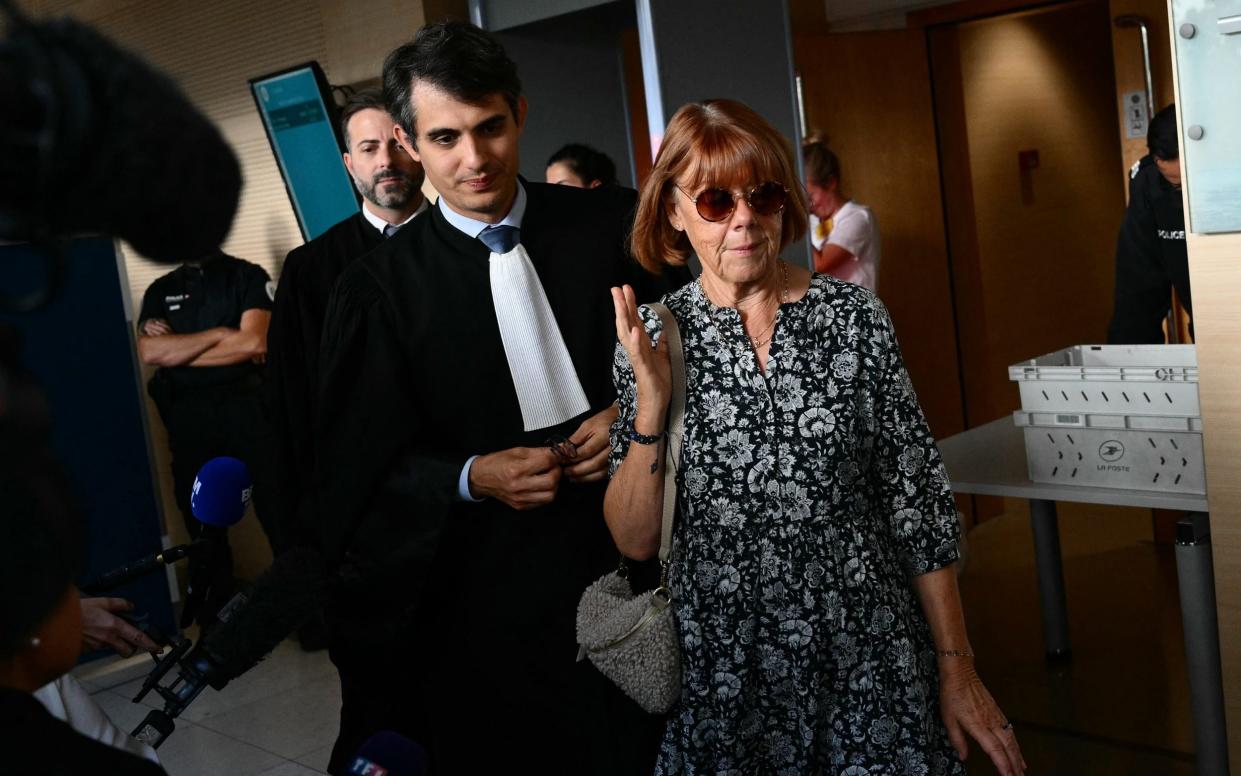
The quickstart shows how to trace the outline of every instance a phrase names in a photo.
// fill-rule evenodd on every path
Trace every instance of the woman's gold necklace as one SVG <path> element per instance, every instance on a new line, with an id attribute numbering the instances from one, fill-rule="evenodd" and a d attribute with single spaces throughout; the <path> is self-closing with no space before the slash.
<path id="1" fill-rule="evenodd" d="M 774 335 L 774 329 L 778 315 L 778 306 L 777 311 L 773 316 L 771 323 L 763 330 L 756 335 L 747 335 L 753 348 L 756 350 L 771 342 L 772 336 L 768 336 L 767 339 L 760 339 L 770 332 Z M 781 269 L 783 288 L 781 296 L 780 305 L 787 303 L 789 298 L 789 285 L 788 280 L 787 267 L 782 260 L 777 260 Z"/>

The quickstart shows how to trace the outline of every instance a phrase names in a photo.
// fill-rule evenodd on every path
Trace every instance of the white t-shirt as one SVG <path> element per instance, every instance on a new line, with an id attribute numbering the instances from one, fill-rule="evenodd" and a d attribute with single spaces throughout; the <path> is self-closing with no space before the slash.
<path id="1" fill-rule="evenodd" d="M 854 258 L 836 267 L 831 274 L 839 279 L 854 283 L 875 292 L 880 258 L 880 241 L 873 214 L 870 208 L 850 200 L 840 207 L 832 217 L 832 229 L 826 240 L 827 244 L 837 245 L 852 254 Z"/>

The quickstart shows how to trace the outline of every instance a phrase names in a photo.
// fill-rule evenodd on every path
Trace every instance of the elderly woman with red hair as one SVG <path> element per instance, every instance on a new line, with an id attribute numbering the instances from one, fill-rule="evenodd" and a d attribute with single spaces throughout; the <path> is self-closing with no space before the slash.
<path id="1" fill-rule="evenodd" d="M 683 264 L 692 250 L 704 268 L 699 279 L 663 299 L 679 323 L 688 377 L 671 579 L 683 653 L 683 689 L 661 745 L 659 774 L 960 774 L 969 735 L 987 752 L 1001 774 L 1020 774 L 1025 766 L 1013 730 L 975 673 L 954 573 L 959 529 L 947 477 L 908 378 L 886 309 L 870 291 L 782 261 L 778 253 L 805 232 L 807 207 L 788 142 L 750 108 L 733 101 L 717 100 L 684 106 L 671 120 L 653 170 L 643 188 L 632 239 L 634 256 L 650 269 Z M 650 558 L 659 548 L 670 368 L 658 318 L 626 289 L 613 289 L 619 345 L 614 368 L 620 412 L 612 431 L 612 476 L 605 503 L 605 517 L 620 550 L 632 559 Z"/>

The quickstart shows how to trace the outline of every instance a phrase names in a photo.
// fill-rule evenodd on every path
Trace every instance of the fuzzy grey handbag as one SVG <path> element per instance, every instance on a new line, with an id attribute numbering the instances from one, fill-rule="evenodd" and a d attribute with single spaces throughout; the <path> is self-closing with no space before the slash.
<path id="1" fill-rule="evenodd" d="M 589 586 L 581 597 L 577 613 L 576 628 L 580 659 L 587 656 L 598 669 L 649 713 L 664 713 L 675 704 L 681 693 L 681 654 L 672 589 L 667 585 L 672 555 L 672 532 L 676 501 L 676 469 L 680 463 L 685 407 L 685 371 L 683 350 L 676 320 L 663 304 L 648 304 L 661 318 L 670 356 L 672 392 L 666 441 L 668 460 L 665 470 L 661 539 L 659 553 L 661 576 L 658 588 L 638 594 L 632 590 L 623 557 L 619 569 L 602 577 Z"/>

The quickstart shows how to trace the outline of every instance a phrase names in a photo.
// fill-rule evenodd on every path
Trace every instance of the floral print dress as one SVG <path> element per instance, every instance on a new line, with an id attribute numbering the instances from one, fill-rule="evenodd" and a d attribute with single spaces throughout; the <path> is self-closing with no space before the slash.
<path id="1" fill-rule="evenodd" d="M 696 281 L 663 299 L 679 322 L 689 377 L 671 580 L 683 647 L 683 692 L 661 743 L 658 774 L 929 776 L 963 773 L 940 720 L 935 650 L 910 578 L 956 561 L 958 524 L 947 478 L 901 359 L 888 314 L 875 295 L 862 288 L 816 273 L 804 298 L 780 307 L 765 375 L 760 369 L 735 309 L 714 306 Z M 613 369 L 621 411 L 612 431 L 611 470 L 623 461 L 629 443 L 623 432 L 636 417 L 634 376 L 626 354 L 618 345 Z M 661 326 L 652 310 L 640 309 L 648 333 L 656 342 Z"/>

